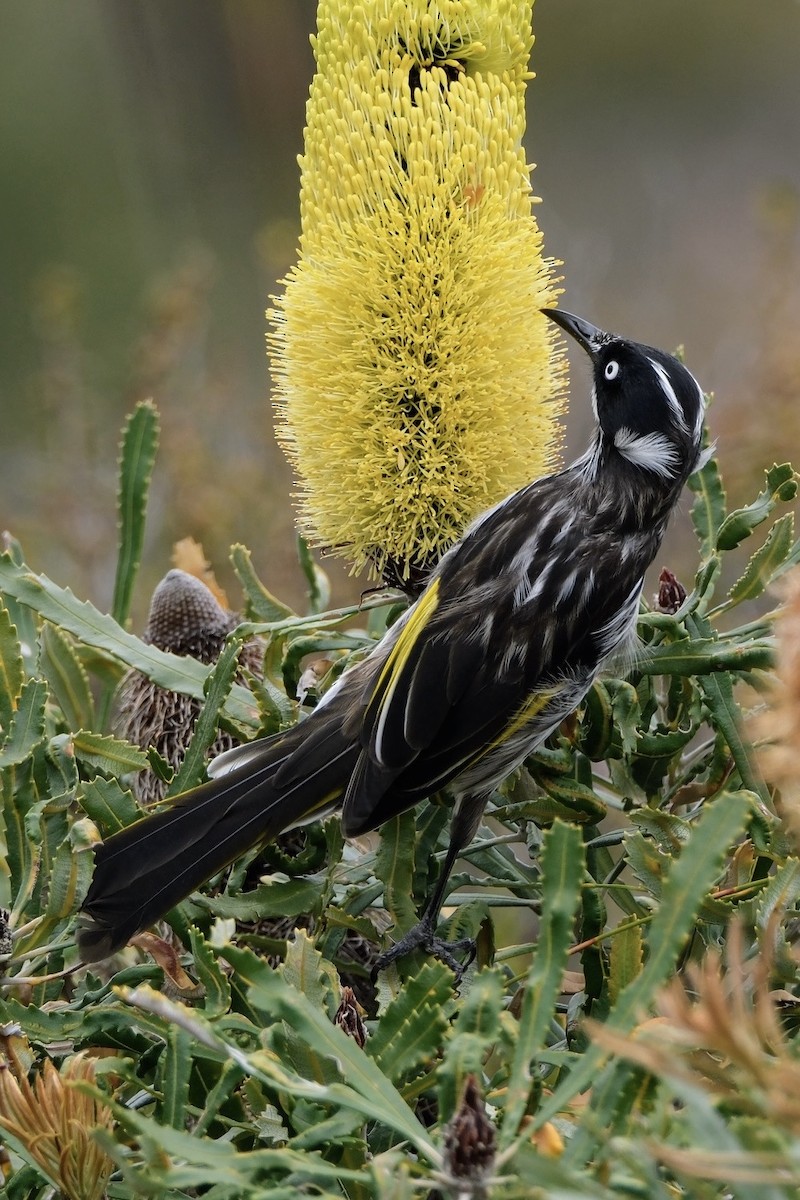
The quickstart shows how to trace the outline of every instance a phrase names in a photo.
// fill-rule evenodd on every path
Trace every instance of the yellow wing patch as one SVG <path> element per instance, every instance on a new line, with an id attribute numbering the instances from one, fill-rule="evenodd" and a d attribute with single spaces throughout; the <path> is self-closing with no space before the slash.
<path id="1" fill-rule="evenodd" d="M 365 715 L 365 724 L 370 725 L 376 714 L 375 707 L 381 708 L 391 700 L 396 685 L 401 676 L 421 633 L 438 607 L 440 579 L 436 578 L 422 596 L 403 627 L 382 669 L 377 681 Z"/>
<path id="2" fill-rule="evenodd" d="M 557 687 L 552 687 L 536 693 L 526 699 L 508 724 L 492 744 L 493 747 L 501 745 L 511 738 L 522 729 L 544 710 L 549 703 L 557 696 L 562 689 Z"/>

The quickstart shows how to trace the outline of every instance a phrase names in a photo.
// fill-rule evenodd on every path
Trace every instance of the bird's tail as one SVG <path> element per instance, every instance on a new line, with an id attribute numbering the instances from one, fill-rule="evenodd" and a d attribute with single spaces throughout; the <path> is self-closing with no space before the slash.
<path id="1" fill-rule="evenodd" d="M 340 745 L 318 770 L 298 770 L 290 761 L 296 748 L 291 732 L 284 737 L 251 744 L 239 763 L 233 755 L 232 769 L 180 797 L 171 807 L 147 816 L 116 834 L 96 848 L 94 876 L 79 919 L 78 946 L 84 962 L 101 960 L 125 945 L 134 934 L 152 924 L 205 881 L 250 848 L 270 840 L 289 827 L 327 814 L 336 807 L 352 765 L 347 748 Z"/>

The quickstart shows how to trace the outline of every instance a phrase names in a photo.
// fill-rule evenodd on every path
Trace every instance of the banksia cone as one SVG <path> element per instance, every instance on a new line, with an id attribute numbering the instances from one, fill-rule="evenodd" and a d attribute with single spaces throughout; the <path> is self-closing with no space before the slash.
<path id="1" fill-rule="evenodd" d="M 215 662 L 221 653 L 226 637 L 239 622 L 238 615 L 222 608 L 206 585 L 195 577 L 181 570 L 173 569 L 163 578 L 154 591 L 143 640 L 171 653 L 191 656 L 207 664 Z M 203 702 L 161 687 L 138 672 L 132 671 L 126 677 L 120 690 L 118 724 L 119 730 L 129 740 L 145 750 L 152 746 L 176 772 L 180 767 Z M 162 799 L 167 785 L 151 769 L 138 772 L 133 782 L 134 793 L 141 804 L 148 804 Z M 242 648 L 242 665 L 259 672 L 263 662 L 263 646 L 252 641 Z M 210 758 L 235 745 L 235 738 L 220 730 L 209 751 Z"/>
<path id="2" fill-rule="evenodd" d="M 300 256 L 275 307 L 270 342 L 277 395 L 278 435 L 300 479 L 300 524 L 313 541 L 342 550 L 358 570 L 367 565 L 390 581 L 412 581 L 432 565 L 479 512 L 555 464 L 559 445 L 563 365 L 553 348 L 554 329 L 538 311 L 557 300 L 551 263 L 544 259 L 522 141 L 531 34 L 528 0 L 368 0 L 320 0 L 315 50 L 317 67 L 308 104 L 302 171 Z"/>

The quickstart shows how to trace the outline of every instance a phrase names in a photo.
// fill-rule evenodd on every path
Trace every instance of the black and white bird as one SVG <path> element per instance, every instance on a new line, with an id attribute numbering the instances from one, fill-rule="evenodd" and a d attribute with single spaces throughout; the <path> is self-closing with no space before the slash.
<path id="1" fill-rule="evenodd" d="M 142 819 L 97 847 L 94 878 L 84 904 L 77 938 L 85 962 L 108 956 L 241 854 L 287 829 L 339 810 L 346 837 L 366 833 L 445 787 L 455 798 L 448 851 L 436 886 L 418 924 L 379 961 L 386 962 L 420 945 L 458 968 L 452 948 L 436 938 L 436 926 L 451 868 L 478 828 L 488 795 L 574 710 L 604 667 L 633 641 L 643 582 L 687 478 L 703 463 L 704 396 L 696 380 L 677 359 L 657 349 L 605 332 L 565 311 L 544 311 L 590 355 L 594 378 L 592 396 L 596 425 L 589 449 L 569 468 L 531 483 L 479 517 L 436 566 L 424 591 L 363 661 L 345 673 L 307 720 L 286 732 L 233 749 L 210 765 L 211 780 L 178 799 L 171 807 Z"/>

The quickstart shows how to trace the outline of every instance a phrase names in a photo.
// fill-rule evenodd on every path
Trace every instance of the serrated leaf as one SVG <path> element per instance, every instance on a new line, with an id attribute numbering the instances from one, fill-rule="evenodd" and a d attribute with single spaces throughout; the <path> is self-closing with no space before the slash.
<path id="1" fill-rule="evenodd" d="M 756 922 L 760 930 L 766 930 L 775 911 L 783 911 L 794 908 L 800 895 L 800 859 L 790 858 L 779 866 L 774 875 L 767 879 L 764 887 L 759 894 L 755 906 Z"/>
<path id="2" fill-rule="evenodd" d="M 69 589 L 61 588 L 45 576 L 37 576 L 24 564 L 15 564 L 8 554 L 0 554 L 0 588 L 23 604 L 62 629 L 74 635 L 79 642 L 107 653 L 128 666 L 140 671 L 161 687 L 200 699 L 204 697 L 204 684 L 210 672 L 209 668 L 189 657 L 167 653 L 127 632 L 109 615 L 103 614 L 87 601 L 79 601 Z M 239 685 L 234 685 L 225 705 L 227 715 L 244 725 L 256 725 L 257 710 L 250 693 Z"/>
<path id="3" fill-rule="evenodd" d="M 166 793 L 167 798 L 175 797 L 200 782 L 205 774 L 205 765 L 209 749 L 217 737 L 220 712 L 230 691 L 239 668 L 239 660 L 242 644 L 238 639 L 228 639 L 204 685 L 204 704 L 196 721 L 192 736 L 180 766 Z"/>
<path id="4" fill-rule="evenodd" d="M 44 740 L 45 734 L 45 710 L 48 694 L 47 684 L 43 680 L 29 679 L 23 684 L 5 744 L 0 752 L 0 769 L 24 763 Z"/>
<path id="5" fill-rule="evenodd" d="M 230 558 L 235 573 L 242 587 L 246 601 L 246 609 L 249 619 L 268 622 L 279 621 L 297 616 L 290 607 L 276 598 L 264 585 L 255 573 L 250 550 L 242 544 L 236 544 L 231 547 Z"/>
<path id="6" fill-rule="evenodd" d="M 714 726 L 725 738 L 745 789 L 756 794 L 767 811 L 772 811 L 772 801 L 769 791 L 759 769 L 750 744 L 743 732 L 741 722 L 741 712 L 735 700 L 732 681 L 729 675 L 722 673 L 701 678 L 697 681 L 712 714 Z"/>
<path id="7" fill-rule="evenodd" d="M 727 551 L 733 549 L 752 533 L 770 514 L 779 502 L 789 502 L 797 495 L 797 478 L 790 463 L 776 464 L 765 473 L 766 479 L 765 488 L 752 503 L 736 510 L 728 515 L 720 527 L 717 536 L 717 545 L 720 550 Z"/>
<path id="8" fill-rule="evenodd" d="M 8 732 L 16 706 L 24 678 L 24 669 L 21 651 L 16 629 L 7 608 L 0 602 L 0 745 L 4 739 L 3 735 Z"/>
<path id="9" fill-rule="evenodd" d="M 778 519 L 773 525 L 764 543 L 751 557 L 744 572 L 729 591 L 729 599 L 732 605 L 756 598 L 763 593 L 791 552 L 794 533 L 794 513 L 789 513 Z"/>
<path id="10" fill-rule="evenodd" d="M 445 1120 L 454 1112 L 462 1091 L 464 1079 L 469 1074 L 480 1075 L 489 1052 L 503 1036 L 502 1014 L 506 1005 L 503 972 L 498 968 L 482 969 L 471 979 L 469 989 L 457 1012 L 451 1036 L 446 1044 L 443 1060 L 438 1072 L 438 1095 L 441 1119 Z"/>
<path id="11" fill-rule="evenodd" d="M 637 830 L 630 830 L 625 832 L 624 842 L 626 858 L 635 876 L 651 896 L 657 899 L 661 896 L 662 884 L 669 867 L 671 856 L 665 853 L 650 839 Z"/>
<path id="12" fill-rule="evenodd" d="M 310 614 L 322 613 L 328 606 L 330 598 L 330 583 L 327 575 L 314 559 L 307 542 L 302 536 L 298 536 L 297 543 L 297 548 L 300 565 L 307 582 L 308 610 Z"/>
<path id="13" fill-rule="evenodd" d="M 260 736 L 264 736 L 277 732 L 296 721 L 296 703 L 287 696 L 284 691 L 265 675 L 264 677 L 252 676 L 249 680 L 259 711 L 259 726 Z"/>
<path id="14" fill-rule="evenodd" d="M 600 680 L 596 680 L 584 699 L 583 710 L 577 737 L 577 743 L 580 750 L 591 761 L 602 761 L 608 754 L 613 752 L 612 744 L 613 730 L 613 708 L 610 694 L 604 683 Z"/>
<path id="15" fill-rule="evenodd" d="M 144 769 L 148 766 L 149 760 L 146 752 L 126 740 L 110 735 L 104 735 L 81 729 L 68 737 L 74 752 L 78 760 L 95 769 L 114 775 L 119 775 Z"/>
<path id="16" fill-rule="evenodd" d="M 388 1005 L 366 1045 L 366 1051 L 382 1072 L 397 1085 L 406 1074 L 437 1055 L 448 1023 L 447 1016 L 453 1005 L 453 973 L 441 963 L 429 961 L 425 963 L 416 975 L 409 978 L 399 993 Z"/>
<path id="17" fill-rule="evenodd" d="M 607 813 L 606 805 L 597 797 L 591 789 L 574 778 L 559 776 L 551 776 L 544 772 L 538 772 L 537 781 L 548 794 L 569 813 L 568 819 L 588 820 L 593 823 L 603 820 Z"/>
<path id="18" fill-rule="evenodd" d="M 665 983 L 673 971 L 678 957 L 691 933 L 703 900 L 716 884 L 729 849 L 741 835 L 747 823 L 752 803 L 751 797 L 733 794 L 721 798 L 706 806 L 694 827 L 691 840 L 673 864 L 663 889 L 662 899 L 649 930 L 647 940 L 649 955 L 641 972 L 621 993 L 606 1023 L 613 1029 L 628 1032 L 651 1003 L 657 989 Z M 594 1044 L 584 1054 L 571 1072 L 542 1104 L 535 1118 L 537 1128 L 552 1119 L 577 1094 L 591 1086 L 606 1053 Z M 592 1097 L 592 1108 L 606 1101 L 601 1088 Z M 578 1155 L 586 1148 L 582 1142 L 573 1148 Z"/>
<path id="19" fill-rule="evenodd" d="M 288 984 L 308 997 L 311 1002 L 318 1005 L 325 1011 L 333 1011 L 330 1007 L 333 991 L 331 975 L 335 976 L 335 969 L 323 957 L 305 930 L 297 929 L 287 943 L 286 956 L 279 970 Z"/>
<path id="20" fill-rule="evenodd" d="M 231 990 L 230 983 L 218 960 L 198 930 L 191 926 L 190 933 L 193 960 L 198 982 L 202 985 L 204 993 L 202 1003 L 204 1015 L 212 1020 L 223 1015 L 229 1011 L 231 1003 Z"/>
<path id="21" fill-rule="evenodd" d="M 641 718 L 641 712 L 637 693 L 635 688 L 626 681 L 614 680 L 607 683 L 611 692 L 612 710 L 615 729 L 619 734 L 623 754 L 631 754 L 635 749 L 638 736 L 638 725 Z"/>
<path id="22" fill-rule="evenodd" d="M 119 462 L 118 509 L 119 546 L 111 614 L 123 628 L 128 620 L 137 571 L 141 561 L 149 487 L 152 476 L 159 439 L 159 415 L 151 399 L 139 403 L 127 420 L 122 437 Z"/>
<path id="23" fill-rule="evenodd" d="M 217 916 L 232 918 L 241 921 L 254 921 L 264 917 L 293 916 L 311 913 L 318 909 L 326 884 L 325 876 L 301 876 L 290 879 L 274 876 L 253 890 L 235 896 L 225 893 L 218 896 L 197 896 L 197 902 Z"/>
<path id="24" fill-rule="evenodd" d="M 403 934 L 416 922 L 416 912 L 411 898 L 414 869 L 415 823 L 413 809 L 394 817 L 382 826 L 380 832 L 380 844 L 376 859 L 376 875 L 384 882 L 384 906 L 391 915 L 397 930 Z"/>
<path id="25" fill-rule="evenodd" d="M 532 1064 L 544 1046 L 573 938 L 574 923 L 585 872 L 585 854 L 580 830 L 558 821 L 543 836 L 541 859 L 541 916 L 536 950 L 526 981 L 516 1045 L 507 1085 L 507 1095 L 499 1141 L 500 1149 L 508 1147 L 515 1138 L 527 1108 L 533 1084 Z"/>
<path id="26" fill-rule="evenodd" d="M 772 639 L 755 639 L 746 641 L 724 638 L 689 638 L 671 643 L 665 643 L 648 649 L 648 653 L 637 664 L 637 672 L 647 676 L 664 674 L 686 676 L 705 676 L 733 671 L 737 672 L 758 669 L 767 669 L 773 664 L 774 648 Z"/>
<path id="27" fill-rule="evenodd" d="M 641 972 L 643 964 L 643 938 L 641 926 L 623 922 L 614 930 L 609 957 L 609 996 L 612 1004 L 616 1003 L 620 994 Z"/>
<path id="28" fill-rule="evenodd" d="M 78 803 L 96 825 L 107 835 L 117 832 L 131 824 L 143 815 L 136 804 L 130 791 L 123 788 L 117 780 L 98 777 L 90 781 L 83 781 L 77 794 Z"/>
<path id="29" fill-rule="evenodd" d="M 701 470 L 690 476 L 687 487 L 696 494 L 691 513 L 692 522 L 700 544 L 703 558 L 712 553 L 716 546 L 717 532 L 725 519 L 726 513 L 726 498 L 717 460 L 712 457 Z"/>
<path id="30" fill-rule="evenodd" d="M 189 1031 L 173 1025 L 167 1032 L 165 1047 L 161 1057 L 158 1077 L 160 1096 L 157 1110 L 159 1124 L 182 1130 L 185 1125 L 190 1075 L 192 1066 L 192 1057 L 191 1053 L 193 1042 Z"/>
<path id="31" fill-rule="evenodd" d="M 76 850 L 71 837 L 64 840 L 58 848 L 52 862 L 47 891 L 46 915 L 55 920 L 67 918 L 76 910 L 88 890 L 93 868 L 93 857 L 84 850 Z"/>
<path id="32" fill-rule="evenodd" d="M 263 962 L 254 955 L 237 947 L 225 946 L 224 954 L 236 971 L 239 981 L 246 985 L 251 1004 L 263 1013 L 267 1020 L 278 1018 L 287 1022 L 309 1047 L 332 1059 L 338 1064 L 346 1084 L 315 1090 L 311 1095 L 335 1104 L 340 1103 L 363 1112 L 368 1119 L 377 1120 L 409 1140 L 425 1160 L 438 1164 L 438 1156 L 427 1132 L 400 1095 L 375 1064 L 354 1041 L 330 1021 L 327 1015 L 292 988 Z M 273 1064 L 259 1063 L 262 1072 L 268 1072 Z M 286 1083 L 297 1091 L 302 1082 Z M 269 1072 L 276 1079 L 275 1068 Z"/>
<path id="33" fill-rule="evenodd" d="M 57 627 L 48 622 L 43 627 L 41 638 L 40 668 L 64 714 L 68 729 L 73 730 L 91 728 L 94 722 L 94 705 L 88 675 L 70 639 Z"/>

